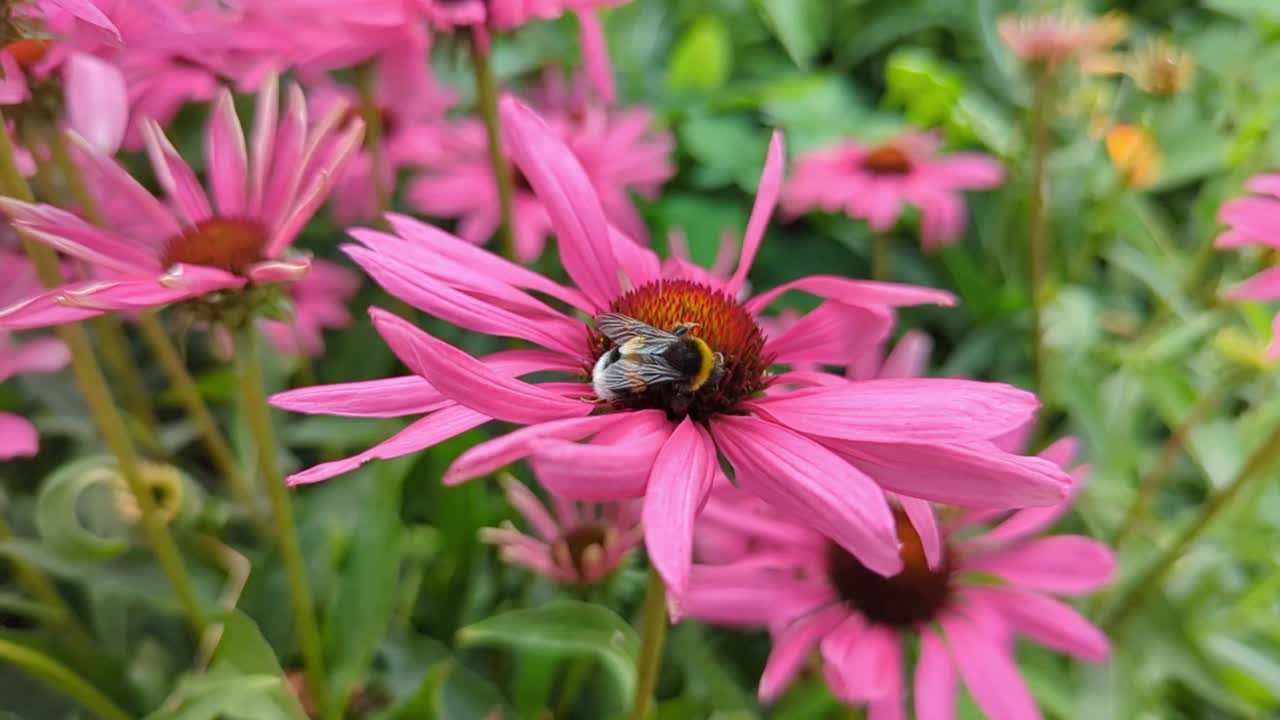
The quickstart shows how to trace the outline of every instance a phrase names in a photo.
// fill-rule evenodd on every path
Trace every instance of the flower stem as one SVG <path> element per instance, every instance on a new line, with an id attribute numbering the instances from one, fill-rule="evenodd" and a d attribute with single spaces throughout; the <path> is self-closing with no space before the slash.
<path id="1" fill-rule="evenodd" d="M 1266 477 L 1264 471 L 1280 458 L 1280 427 L 1277 427 L 1247 460 L 1228 485 L 1209 497 L 1202 505 L 1199 514 L 1147 568 L 1129 587 L 1128 591 L 1102 623 L 1108 633 L 1115 633 L 1162 583 L 1165 576 L 1185 550 L 1254 479 Z"/>
<path id="2" fill-rule="evenodd" d="M 636 692 L 631 712 L 629 716 L 629 720 L 646 720 L 649 714 L 649 710 L 659 671 L 667 627 L 665 596 L 665 587 L 655 568 L 650 566 L 644 602 L 641 629 L 641 642 L 640 653 L 637 663 L 637 677 Z"/>
<path id="3" fill-rule="evenodd" d="M 0 659 L 9 662 L 75 699 L 78 703 L 104 720 L 128 720 L 132 716 L 70 669 L 53 659 L 31 648 L 0 638 Z"/>
<path id="4" fill-rule="evenodd" d="M 235 498 L 244 508 L 262 541 L 270 541 L 274 534 L 270 524 L 260 511 L 253 490 L 238 464 L 229 445 L 195 382 L 165 329 L 152 311 L 144 311 L 139 320 L 139 326 L 152 354 L 156 358 L 200 436 L 210 458 Z"/>
<path id="5" fill-rule="evenodd" d="M 472 64 L 478 105 L 486 126 L 489 155 L 497 189 L 500 213 L 501 250 L 504 257 L 514 261 L 515 255 L 513 221 L 513 182 L 511 168 L 503 155 L 497 103 L 497 88 L 489 57 L 489 38 L 485 36 L 486 31 L 481 27 L 473 31 L 471 46 Z"/>
<path id="6" fill-rule="evenodd" d="M 299 545 L 291 501 L 285 482 L 276 464 L 276 443 L 269 414 L 258 347 L 258 331 L 251 322 L 235 334 L 235 361 L 244 413 L 256 445 L 257 458 L 266 486 L 276 527 L 281 558 L 284 564 L 293 617 L 307 673 L 307 686 L 322 719 L 338 717 L 330 694 L 324 664 L 323 647 L 307 577 L 305 563 Z"/>
<path id="7" fill-rule="evenodd" d="M 564 718 L 568 716 L 582 688 L 589 677 L 593 668 L 593 662 L 586 658 L 576 658 L 569 666 L 562 683 L 559 700 L 554 714 L 555 718 Z"/>
<path id="8" fill-rule="evenodd" d="M 887 233 L 873 232 L 871 267 L 871 276 L 873 280 L 882 281 L 888 281 L 891 261 L 890 254 L 890 241 Z"/>
<path id="9" fill-rule="evenodd" d="M 384 175 L 386 167 L 384 144 L 385 129 L 381 110 L 378 105 L 376 93 L 376 66 L 373 61 L 362 63 L 356 70 L 357 84 L 360 101 L 360 112 L 366 126 L 365 139 L 366 148 L 370 154 L 372 183 L 375 198 L 376 222 L 383 226 L 386 222 L 384 215 L 391 207 L 391 190 L 387 185 Z"/>
<path id="10" fill-rule="evenodd" d="M 164 520 L 159 516 L 150 489 L 139 475 L 138 458 L 119 411 L 115 404 L 84 328 L 78 322 L 59 326 L 57 331 L 70 352 L 72 369 L 94 423 L 116 460 L 123 476 L 140 509 L 144 532 L 162 570 L 172 586 L 179 602 L 197 634 L 205 628 L 205 617 L 176 545 Z M 0 193 L 29 202 L 35 200 L 32 191 L 16 167 L 12 142 L 7 132 L 0 131 Z M 22 242 L 42 282 L 48 287 L 60 286 L 63 280 L 55 251 L 23 235 Z M 0 115 L 0 128 L 4 127 L 4 118 Z"/>
<path id="11" fill-rule="evenodd" d="M 1049 149 L 1048 116 L 1052 93 L 1052 72 L 1046 68 L 1039 68 L 1036 78 L 1031 119 L 1032 149 L 1030 187 L 1028 204 L 1029 222 L 1029 267 L 1032 307 L 1033 378 L 1036 392 L 1043 395 L 1045 391 L 1046 353 L 1043 336 L 1044 282 L 1049 239 L 1044 197 Z"/>

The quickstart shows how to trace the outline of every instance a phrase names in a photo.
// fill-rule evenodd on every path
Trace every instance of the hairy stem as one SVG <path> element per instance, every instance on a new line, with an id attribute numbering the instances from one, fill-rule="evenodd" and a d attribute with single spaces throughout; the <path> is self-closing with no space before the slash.
<path id="1" fill-rule="evenodd" d="M 887 233 L 873 232 L 871 266 L 871 276 L 873 280 L 882 281 L 888 281 L 891 263 L 891 254 L 890 240 Z"/>
<path id="2" fill-rule="evenodd" d="M 1045 376 L 1047 360 L 1043 336 L 1044 282 L 1049 240 L 1045 201 L 1047 159 L 1050 151 L 1048 117 L 1052 95 L 1052 72 L 1047 68 L 1040 68 L 1036 78 L 1031 119 L 1032 148 L 1030 185 L 1028 202 L 1029 224 L 1029 269 L 1032 310 L 1033 376 L 1036 393 L 1045 393 Z"/>

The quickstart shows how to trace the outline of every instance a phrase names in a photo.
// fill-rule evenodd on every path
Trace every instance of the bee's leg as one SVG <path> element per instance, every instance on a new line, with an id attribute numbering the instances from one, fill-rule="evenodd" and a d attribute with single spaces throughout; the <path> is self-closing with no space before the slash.
<path id="1" fill-rule="evenodd" d="M 708 379 L 707 384 L 714 386 L 718 384 L 723 378 L 725 374 L 724 359 L 722 352 L 714 352 L 715 363 L 713 369 Z"/>

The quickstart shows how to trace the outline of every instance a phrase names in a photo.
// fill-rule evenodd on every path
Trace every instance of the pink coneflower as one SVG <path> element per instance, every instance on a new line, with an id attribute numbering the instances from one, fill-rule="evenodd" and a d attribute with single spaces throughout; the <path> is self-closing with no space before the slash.
<path id="1" fill-rule="evenodd" d="M 609 221 L 637 240 L 643 240 L 645 227 L 628 193 L 653 196 L 674 171 L 670 156 L 674 142 L 669 132 L 655 129 L 652 114 L 643 108 L 612 110 L 586 99 L 583 92 L 566 90 L 550 73 L 537 94 L 544 119 L 583 167 Z M 407 198 L 420 212 L 439 217 L 459 218 L 458 235 L 478 245 L 490 239 L 500 223 L 496 187 L 483 124 L 473 118 L 440 130 L 440 139 L 429 148 L 419 148 L 417 160 L 428 172 L 410 183 Z M 554 226 L 549 213 L 527 180 L 517 172 L 513 208 L 515 248 L 520 261 L 529 262 L 539 257 Z"/>
<path id="2" fill-rule="evenodd" d="M 283 116 L 277 121 L 277 86 L 274 79 L 260 92 L 252 141 L 247 144 L 229 92 L 224 90 L 214 104 L 206 138 L 206 160 L 213 205 L 191 169 L 154 122 L 147 125 L 147 147 L 154 171 L 172 206 L 153 197 L 113 159 L 86 148 L 83 157 L 92 185 L 108 202 L 103 204 L 110 224 L 100 229 L 61 209 L 3 198 L 0 205 L 21 232 L 94 266 L 99 279 L 68 285 L 0 310 L 0 328 L 23 328 L 69 322 L 105 312 L 153 307 L 239 288 L 262 288 L 299 279 L 311 265 L 308 257 L 285 254 L 300 230 L 328 195 L 335 176 L 362 139 L 363 124 L 357 120 L 338 131 L 343 114 L 335 111 L 308 133 L 305 100 L 300 90 L 292 86 Z M 222 294 L 208 298 L 212 310 L 255 294 Z"/>
<path id="3" fill-rule="evenodd" d="M 303 355 L 315 357 L 321 355 L 324 349 L 323 331 L 327 329 L 342 329 L 348 327 L 352 319 L 346 304 L 359 288 L 360 278 L 354 271 L 324 260 L 314 259 L 306 275 L 289 287 L 290 303 L 292 308 L 290 321 L 261 320 L 262 330 L 275 348 L 283 354 L 292 356 Z"/>
<path id="4" fill-rule="evenodd" d="M 924 248 L 929 251 L 955 242 L 965 230 L 967 214 L 965 203 L 959 191 L 989 189 L 1003 182 L 1003 170 L 996 160 L 982 153 L 964 152 L 943 156 L 938 155 L 939 138 L 934 134 L 907 132 L 873 147 L 854 141 L 847 141 L 837 146 L 803 155 L 797 161 L 794 175 L 786 187 L 782 201 L 785 212 L 793 216 L 815 209 L 831 212 L 842 211 L 851 216 L 865 219 L 875 233 L 886 233 L 893 227 L 906 204 L 914 205 L 920 212 L 920 234 Z"/>
<path id="5" fill-rule="evenodd" d="M 769 627 L 774 645 L 759 685 L 760 698 L 773 702 L 803 669 L 815 648 L 823 658 L 823 672 L 833 692 L 845 703 L 867 705 L 870 720 L 903 718 L 908 682 L 914 682 L 915 717 L 928 720 L 953 717 L 957 674 L 985 714 L 994 720 L 1040 718 L 1035 702 L 1017 671 L 1012 640 L 1019 633 L 1045 646 L 1090 661 L 1104 660 L 1110 648 L 1106 637 L 1075 610 L 1050 595 L 1083 595 L 1106 584 L 1113 574 L 1114 555 L 1103 543 L 1078 535 L 1037 536 L 1070 508 L 1069 499 L 1052 507 L 1018 511 L 990 530 L 976 523 L 991 512 L 948 515 L 939 529 L 929 507 L 898 506 L 894 512 L 904 567 L 900 574 L 884 578 L 810 525 L 797 523 L 727 486 L 714 493 L 699 529 L 699 554 L 719 554 L 727 563 L 694 566 L 684 606 L 689 616 L 726 625 Z M 1046 449 L 1043 457 L 1066 466 L 1075 446 L 1069 439 Z M 921 651 L 909 676 L 904 646 L 917 640 Z M 1074 491 L 1083 480 L 1083 469 L 1074 474 Z M 965 476 L 958 473 L 952 480 L 963 484 Z"/>
<path id="6" fill-rule="evenodd" d="M 618 501 L 605 503 L 577 502 L 550 494 L 553 511 L 549 510 L 529 488 L 509 476 L 501 478 L 505 495 L 512 506 L 523 516 L 533 535 L 522 533 L 507 521 L 499 528 L 482 528 L 479 539 L 500 548 L 500 556 L 505 562 L 521 566 L 562 585 L 593 585 L 602 582 L 618 568 L 628 553 L 640 544 L 642 537 L 640 526 L 640 503 L 633 501 Z"/>
<path id="7" fill-rule="evenodd" d="M 434 26 L 445 28 L 464 26 L 485 26 L 501 31 L 512 30 L 534 20 L 547 20 L 554 19 L 569 11 L 583 12 L 623 4 L 629 0 L 411 0 Z"/>
<path id="8" fill-rule="evenodd" d="M 467 450 L 447 471 L 444 482 L 456 485 L 526 457 L 551 493 L 592 501 L 644 497 L 643 523 L 649 555 L 677 598 L 686 581 L 694 519 L 720 471 L 719 452 L 733 465 L 737 484 L 825 532 L 875 570 L 889 575 L 901 569 L 892 515 L 880 486 L 924 497 L 976 505 L 1009 507 L 1057 502 L 1066 490 L 1067 476 L 1053 463 L 1000 451 L 990 440 L 1026 423 L 1039 405 L 1032 395 L 1006 385 L 945 379 L 850 381 L 841 376 L 775 377 L 768 370 L 777 363 L 827 361 L 831 324 L 842 319 L 830 302 L 887 312 L 893 306 L 954 301 L 947 292 L 819 275 L 801 278 L 741 302 L 736 298 L 759 248 L 781 184 L 784 156 L 780 136 L 773 141 L 736 270 L 727 282 L 663 277 L 657 255 L 611 229 L 586 172 L 553 130 L 516 100 L 501 103 L 511 158 L 545 206 L 557 234 L 563 265 L 577 287 L 566 287 L 438 230 L 398 215 L 387 218 L 397 234 L 352 230 L 360 244 L 343 249 L 384 288 L 427 313 L 475 332 L 523 339 L 543 349 L 511 350 L 476 359 L 390 313 L 373 308 L 374 326 L 415 375 L 368 382 L 306 388 L 277 395 L 274 405 L 299 412 L 385 417 L 426 414 L 398 435 L 354 457 L 320 465 L 292 476 L 292 484 L 315 482 L 352 470 L 367 461 L 415 452 L 494 419 L 527 426 Z M 693 322 L 696 337 L 723 360 L 716 378 L 683 395 L 666 383 L 608 401 L 596 398 L 588 381 L 597 360 L 614 349 L 613 341 L 583 319 L 609 311 L 626 315 L 665 331 Z M 802 291 L 830 299 L 780 338 L 765 338 L 755 319 L 787 291 Z M 525 382 L 519 376 L 546 371 L 568 373 L 569 379 Z M 805 389 L 761 397 L 776 379 Z M 539 298 L 548 296 L 571 310 L 558 309 Z"/>
<path id="9" fill-rule="evenodd" d="M 1001 38 L 1013 54 L 1023 60 L 1039 62 L 1053 62 L 1069 58 L 1086 56 L 1108 49 L 1120 41 L 1128 33 L 1128 24 L 1122 15 L 1110 13 L 1100 18 L 1088 18 L 1059 13 L 1033 16 L 1008 16 L 1000 18 L 996 26 Z"/>
<path id="10" fill-rule="evenodd" d="M 1276 233 L 1280 225 L 1280 174 L 1264 174 L 1250 178 L 1245 185 L 1247 190 L 1261 196 L 1250 196 L 1233 199 L 1224 204 L 1218 212 L 1218 221 L 1230 227 L 1216 238 L 1215 245 L 1219 248 L 1238 248 L 1253 245 L 1280 250 L 1280 234 Z M 1280 299 L 1280 266 L 1266 269 L 1229 291 L 1226 296 L 1234 300 L 1271 301 Z M 1280 359 L 1280 313 L 1273 320 L 1273 339 L 1267 350 L 1267 358 L 1273 360 Z"/>
<path id="11" fill-rule="evenodd" d="M 0 331 L 0 383 L 20 373 L 37 372 L 54 372 L 63 368 L 69 361 L 68 351 L 60 340 L 43 338 L 19 342 L 7 333 Z M 24 256 L 8 250 L 0 249 L 0 307 L 37 293 L 41 287 L 34 269 Z M 35 454 L 38 448 L 38 435 L 34 426 L 27 420 L 17 415 L 0 412 L 0 460 Z"/>

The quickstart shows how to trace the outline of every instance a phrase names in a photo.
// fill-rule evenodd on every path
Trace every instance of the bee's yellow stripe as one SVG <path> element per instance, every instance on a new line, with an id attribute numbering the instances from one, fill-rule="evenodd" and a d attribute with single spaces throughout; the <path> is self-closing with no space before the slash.
<path id="1" fill-rule="evenodd" d="M 698 349 L 701 361 L 698 372 L 694 377 L 691 383 L 691 390 L 696 391 L 706 383 L 710 377 L 715 367 L 715 354 L 706 342 L 701 339 L 693 336 L 692 339 Z"/>

